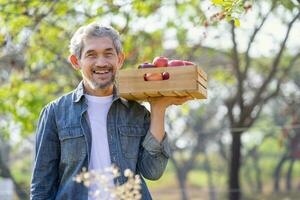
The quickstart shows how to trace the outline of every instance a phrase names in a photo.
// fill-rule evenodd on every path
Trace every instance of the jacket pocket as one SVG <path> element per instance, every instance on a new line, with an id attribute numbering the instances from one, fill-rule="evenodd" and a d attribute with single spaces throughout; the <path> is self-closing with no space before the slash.
<path id="1" fill-rule="evenodd" d="M 85 157 L 87 153 L 86 148 L 85 138 L 81 129 L 81 127 L 68 127 L 59 131 L 59 137 L 61 148 L 61 162 L 65 163 L 76 162 L 82 161 Z"/>
<path id="2" fill-rule="evenodd" d="M 143 136 L 147 135 L 143 127 L 135 126 L 119 126 L 118 129 L 119 130 L 121 147 L 123 153 L 126 158 L 135 159 L 137 159 Z"/>

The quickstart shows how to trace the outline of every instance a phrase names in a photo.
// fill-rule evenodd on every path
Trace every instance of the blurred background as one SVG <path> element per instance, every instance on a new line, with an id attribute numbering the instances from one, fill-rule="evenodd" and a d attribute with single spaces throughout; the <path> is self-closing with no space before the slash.
<path id="1" fill-rule="evenodd" d="M 154 199 L 160 200 L 217 199 L 299 199 L 300 193 L 300 61 L 300 8 L 298 0 L 274 0 L 246 1 L 238 0 L 229 8 L 213 5 L 224 1 L 212 0 L 155 0 L 139 1 L 135 0 L 77 1 L 52 0 L 47 1 L 27 0 L 0 0 L 0 199 L 29 199 L 29 189 L 34 157 L 35 131 L 38 117 L 42 107 L 52 100 L 75 88 L 81 79 L 81 75 L 73 69 L 67 59 L 69 54 L 68 45 L 72 35 L 79 26 L 98 20 L 105 25 L 111 25 L 120 32 L 126 56 L 125 68 L 137 68 L 138 64 L 145 62 L 151 62 L 154 57 L 160 55 L 173 59 L 189 60 L 201 67 L 209 75 L 208 100 L 193 100 L 181 106 L 172 106 L 167 110 L 166 125 L 172 147 L 172 155 L 166 171 L 160 181 L 147 181 Z M 228 22 L 221 13 L 233 7 L 232 18 L 236 23 Z"/>

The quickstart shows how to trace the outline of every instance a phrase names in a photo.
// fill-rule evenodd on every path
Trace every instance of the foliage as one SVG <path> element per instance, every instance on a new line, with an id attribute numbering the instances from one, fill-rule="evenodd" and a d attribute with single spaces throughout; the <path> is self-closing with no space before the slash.
<path id="1" fill-rule="evenodd" d="M 9 92 L 13 86 L 13 92 L 2 107 L 3 115 L 11 111 L 11 117 L 7 116 L 7 120 L 19 121 L 23 124 L 20 128 L 22 133 L 33 133 L 35 122 L 38 117 L 38 110 L 48 101 L 54 98 L 50 97 L 55 91 L 57 96 L 62 92 L 64 87 L 74 87 L 78 82 L 81 76 L 73 71 L 68 62 L 68 43 L 72 34 L 79 25 L 88 23 L 94 20 L 100 20 L 105 24 L 114 26 L 121 34 L 127 58 L 124 67 L 133 67 L 142 62 L 152 60 L 156 55 L 164 54 L 164 41 L 167 36 L 166 30 L 172 29 L 176 31 L 176 37 L 171 40 L 179 40 L 178 52 L 186 57 L 190 49 L 187 44 L 188 38 L 187 34 L 188 26 L 181 28 L 182 24 L 188 23 L 199 24 L 203 16 L 200 3 L 194 0 L 181 3 L 170 1 L 166 3 L 159 1 L 149 1 L 142 3 L 136 0 L 123 2 L 110 0 L 98 2 L 91 1 L 85 2 L 79 1 L 75 2 L 65 1 L 39 1 L 35 0 L 27 1 L 1 1 L 0 11 L 0 50 L 1 54 L 0 63 L 1 67 L 0 72 L 2 78 L 1 91 L 1 98 L 10 96 Z M 175 16 L 166 16 L 159 24 L 155 23 L 165 10 L 170 10 Z M 20 107 L 22 103 L 22 109 L 25 114 L 23 119 L 17 111 Z M 20 92 L 26 99 L 17 101 L 16 95 Z M 19 84 L 11 84 L 14 76 L 18 76 Z M 27 98 L 32 93 L 36 94 L 38 90 L 40 96 Z M 31 123 L 25 123 L 28 112 Z M 17 105 L 14 112 L 11 105 Z M 54 85 L 53 81 L 56 81 L 56 90 Z M 153 24 L 148 28 L 147 23 Z M 37 86 L 42 86 L 42 90 Z M 174 17 L 178 19 L 174 21 Z"/>
<path id="2" fill-rule="evenodd" d="M 251 9 L 252 5 L 251 3 L 247 1 L 245 4 L 243 0 L 211 0 L 211 1 L 214 5 L 219 7 L 221 8 L 221 12 L 217 13 L 213 16 L 212 17 L 213 20 L 220 20 L 225 19 L 229 22 L 233 21 L 235 25 L 235 26 L 239 27 L 240 25 L 239 16 L 246 11 L 249 11 L 247 10 Z"/>
<path id="3" fill-rule="evenodd" d="M 6 138 L 10 138 L 10 127 L 15 126 L 19 128 L 21 136 L 24 137 L 34 132 L 37 118 L 36 114 L 37 115 L 45 104 L 51 100 L 55 97 L 54 93 L 56 92 L 57 88 L 56 84 L 52 83 L 46 84 L 41 83 L 43 82 L 24 82 L 16 76 L 12 76 L 9 83 L 3 85 L 0 89 L 0 99 L 3 100 L 0 106 L 1 114 L 7 123 L 5 127 L 2 127 Z"/>

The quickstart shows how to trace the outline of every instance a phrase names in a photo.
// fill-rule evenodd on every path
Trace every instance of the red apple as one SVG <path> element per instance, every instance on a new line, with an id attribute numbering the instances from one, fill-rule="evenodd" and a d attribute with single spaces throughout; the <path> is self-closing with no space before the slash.
<path id="1" fill-rule="evenodd" d="M 146 63 L 148 62 L 141 64 L 138 66 L 139 69 L 144 68 L 152 68 L 156 66 L 151 63 Z"/>
<path id="2" fill-rule="evenodd" d="M 183 66 L 185 65 L 184 62 L 185 61 L 179 60 L 171 60 L 168 62 L 168 66 L 172 67 Z"/>
<path id="3" fill-rule="evenodd" d="M 168 65 L 168 58 L 160 56 L 161 57 L 155 57 L 153 61 L 153 64 L 157 67 L 167 67 Z"/>
<path id="4" fill-rule="evenodd" d="M 144 76 L 144 80 L 147 81 L 154 81 L 163 80 L 162 73 L 146 73 Z"/>

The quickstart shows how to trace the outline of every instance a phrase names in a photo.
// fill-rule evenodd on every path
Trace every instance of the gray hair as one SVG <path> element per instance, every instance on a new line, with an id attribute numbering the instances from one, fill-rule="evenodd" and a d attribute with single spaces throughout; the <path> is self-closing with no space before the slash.
<path id="1" fill-rule="evenodd" d="M 93 22 L 93 23 L 80 27 L 75 33 L 71 39 L 69 47 L 70 51 L 71 54 L 76 56 L 77 58 L 81 58 L 82 48 L 83 50 L 84 44 L 84 39 L 92 37 L 107 37 L 111 38 L 112 41 L 117 53 L 118 54 L 122 52 L 122 46 L 119 34 L 116 30 L 111 27 L 107 27 L 100 24 L 96 22 Z"/>

